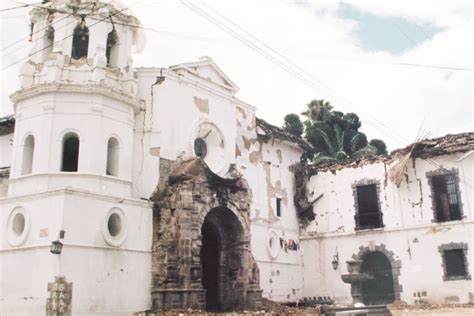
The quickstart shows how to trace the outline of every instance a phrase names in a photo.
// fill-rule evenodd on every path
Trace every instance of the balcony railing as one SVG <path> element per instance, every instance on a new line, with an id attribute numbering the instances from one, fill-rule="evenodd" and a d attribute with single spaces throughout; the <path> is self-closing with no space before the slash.
<path id="1" fill-rule="evenodd" d="M 356 230 L 379 228 L 383 227 L 383 214 L 380 212 L 370 212 L 372 213 L 367 213 L 357 214 L 354 216 L 356 224 Z"/>

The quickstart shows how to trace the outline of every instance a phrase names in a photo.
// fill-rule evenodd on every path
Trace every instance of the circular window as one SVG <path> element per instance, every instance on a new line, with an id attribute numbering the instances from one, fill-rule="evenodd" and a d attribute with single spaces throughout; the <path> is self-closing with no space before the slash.
<path id="1" fill-rule="evenodd" d="M 114 237 L 118 236 L 120 234 L 122 227 L 121 219 L 119 215 L 116 213 L 114 213 L 110 215 L 108 221 L 108 230 L 110 235 Z"/>
<path id="2" fill-rule="evenodd" d="M 278 256 L 279 250 L 280 249 L 279 244 L 279 240 L 278 236 L 276 232 L 272 230 L 273 231 L 270 231 L 268 239 L 268 245 L 267 247 L 270 257 L 274 259 Z"/>
<path id="3" fill-rule="evenodd" d="M 19 246 L 23 244 L 26 240 L 29 232 L 29 221 L 26 213 L 23 207 L 16 207 L 11 213 L 8 220 L 7 227 L 7 238 L 9 243 L 13 246 Z"/>
<path id="4" fill-rule="evenodd" d="M 192 134 L 189 145 L 189 153 L 201 157 L 210 169 L 215 173 L 221 176 L 225 176 L 229 170 L 228 152 L 226 149 L 226 143 L 223 134 L 219 128 L 213 123 L 204 121 L 200 123 Z"/>
<path id="5" fill-rule="evenodd" d="M 18 236 L 21 236 L 24 231 L 25 227 L 25 217 L 22 213 L 18 213 L 13 217 L 12 228 L 13 232 Z"/>
<path id="6" fill-rule="evenodd" d="M 126 220 L 124 212 L 118 208 L 112 208 L 107 214 L 105 219 L 105 223 L 103 229 L 103 236 L 106 243 L 112 246 L 117 247 L 121 245 L 124 241 L 126 237 Z"/>
<path id="7" fill-rule="evenodd" d="M 196 156 L 203 158 L 205 158 L 207 154 L 207 146 L 205 141 L 201 138 L 197 138 L 194 142 L 194 151 Z"/>

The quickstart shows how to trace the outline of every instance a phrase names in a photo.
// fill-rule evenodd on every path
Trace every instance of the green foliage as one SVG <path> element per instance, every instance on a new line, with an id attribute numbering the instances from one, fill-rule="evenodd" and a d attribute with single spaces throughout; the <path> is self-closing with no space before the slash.
<path id="1" fill-rule="evenodd" d="M 303 133 L 304 128 L 302 123 L 298 115 L 293 113 L 289 114 L 287 114 L 284 118 L 284 122 L 283 129 L 288 132 L 296 136 L 301 137 Z"/>
<path id="2" fill-rule="evenodd" d="M 387 149 L 386 145 L 383 140 L 377 139 L 372 139 L 369 144 L 374 147 L 375 147 L 377 151 L 377 155 L 383 155 L 387 154 Z"/>
<path id="3" fill-rule="evenodd" d="M 333 107 L 328 101 L 320 100 L 314 100 L 307 104 L 307 109 L 301 113 L 305 118 L 304 123 L 305 130 L 303 135 L 307 141 L 314 146 L 316 152 L 305 152 L 304 157 L 311 160 L 316 164 L 327 163 L 339 163 L 353 159 L 359 159 L 367 156 L 385 154 L 387 153 L 386 145 L 382 140 L 374 139 L 369 142 L 366 135 L 358 130 L 362 124 L 356 113 L 345 113 L 338 111 L 333 111 Z M 295 119 L 293 115 L 300 119 L 294 114 L 288 114 L 285 118 L 285 124 L 284 128 L 288 130 Z M 292 117 L 287 120 L 288 116 Z M 287 121 L 293 122 L 291 124 Z"/>

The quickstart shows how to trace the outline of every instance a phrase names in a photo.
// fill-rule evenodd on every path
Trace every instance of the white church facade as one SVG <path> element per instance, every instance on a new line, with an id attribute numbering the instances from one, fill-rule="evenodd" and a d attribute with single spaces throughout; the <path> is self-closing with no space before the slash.
<path id="1" fill-rule="evenodd" d="M 409 303 L 474 303 L 472 278 L 473 264 L 473 133 L 453 135 L 416 145 L 416 150 L 401 150 L 386 157 L 369 159 L 349 165 L 315 168 L 300 163 L 301 154 L 310 144 L 256 117 L 256 108 L 236 98 L 239 89 L 210 58 L 164 68 L 133 68 L 132 51 L 144 48 L 138 19 L 112 2 L 53 0 L 32 9 L 32 45 L 30 58 L 21 68 L 19 89 L 11 96 L 15 116 L 0 119 L 0 315 L 35 315 L 60 311 L 65 315 L 132 314 L 139 311 L 178 308 L 233 310 L 258 308 L 263 297 L 278 302 L 294 302 L 306 299 L 321 302 L 380 304 L 401 301 Z M 395 183 L 389 179 L 389 170 L 409 151 L 411 155 L 403 181 Z"/>

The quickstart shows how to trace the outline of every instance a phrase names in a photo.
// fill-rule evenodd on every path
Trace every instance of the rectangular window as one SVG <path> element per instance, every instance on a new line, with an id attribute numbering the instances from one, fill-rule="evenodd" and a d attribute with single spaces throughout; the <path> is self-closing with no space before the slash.
<path id="1" fill-rule="evenodd" d="M 366 229 L 383 227 L 382 216 L 379 207 L 379 203 L 376 184 L 369 184 L 367 185 L 360 185 L 356 186 L 357 204 L 357 213 L 355 216 L 357 229 Z"/>
<path id="2" fill-rule="evenodd" d="M 276 215 L 277 217 L 281 217 L 281 198 L 276 198 Z"/>
<path id="3" fill-rule="evenodd" d="M 454 277 L 463 276 L 467 275 L 464 258 L 464 253 L 463 249 L 454 249 L 452 250 L 445 250 L 443 253 L 445 262 L 446 270 L 446 277 Z"/>
<path id="4" fill-rule="evenodd" d="M 470 280 L 471 278 L 468 271 L 467 254 L 468 248 L 466 243 L 452 243 L 439 246 L 438 249 L 442 257 L 443 266 L 444 274 L 443 279 L 444 281 L 455 280 Z"/>
<path id="5" fill-rule="evenodd" d="M 451 173 L 447 174 L 432 176 L 431 181 L 432 190 L 434 206 L 435 210 L 436 222 L 442 222 L 456 220 L 461 220 L 461 215 L 460 206 L 456 178 L 455 174 Z"/>

